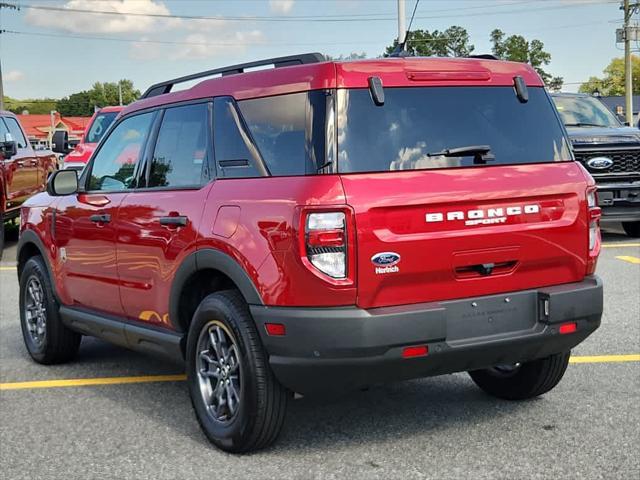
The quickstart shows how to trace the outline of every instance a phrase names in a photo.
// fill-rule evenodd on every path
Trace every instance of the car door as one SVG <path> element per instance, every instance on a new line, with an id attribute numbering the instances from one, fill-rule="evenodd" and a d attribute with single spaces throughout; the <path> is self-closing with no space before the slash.
<path id="1" fill-rule="evenodd" d="M 195 251 L 198 228 L 209 189 L 211 148 L 210 103 L 203 102 L 172 107 L 161 112 L 156 122 L 156 131 L 145 156 L 146 177 L 139 187 L 122 201 L 118 221 L 117 255 L 123 307 L 128 318 L 161 327 L 172 328 L 168 314 L 171 285 L 177 270 L 185 258 Z"/>
<path id="2" fill-rule="evenodd" d="M 125 118 L 114 128 L 94 156 L 91 164 L 80 179 L 81 191 L 76 195 L 61 197 L 56 216 L 55 236 L 59 244 L 62 284 L 66 298 L 70 298 L 73 305 L 122 317 L 123 311 L 120 295 L 116 253 L 116 228 L 121 204 L 136 182 L 136 170 L 148 139 L 155 113 L 145 113 Z"/>
<path id="3" fill-rule="evenodd" d="M 32 149 L 16 119 L 12 117 L 2 117 L 0 120 L 3 140 L 6 133 L 10 133 L 17 146 L 17 154 L 10 159 L 4 159 L 5 170 L 7 177 L 7 207 L 12 209 L 18 207 L 30 196 L 37 193 L 39 184 L 38 179 L 37 160 Z"/>

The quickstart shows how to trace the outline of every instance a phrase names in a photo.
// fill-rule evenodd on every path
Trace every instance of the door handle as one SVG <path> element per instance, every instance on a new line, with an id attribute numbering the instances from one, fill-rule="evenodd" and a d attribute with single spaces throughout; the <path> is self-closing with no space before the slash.
<path id="1" fill-rule="evenodd" d="M 185 216 L 163 216 L 165 217 L 160 217 L 159 221 L 161 225 L 166 226 L 177 228 L 186 226 L 188 222 L 188 218 Z"/>
<path id="2" fill-rule="evenodd" d="M 109 223 L 111 219 L 111 215 L 107 214 L 94 214 L 96 215 L 91 215 L 89 218 L 91 222 L 98 223 Z"/>

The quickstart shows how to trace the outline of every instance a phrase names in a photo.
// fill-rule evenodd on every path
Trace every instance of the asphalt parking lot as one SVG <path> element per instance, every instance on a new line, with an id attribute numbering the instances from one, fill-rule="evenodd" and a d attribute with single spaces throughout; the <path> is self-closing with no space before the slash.
<path id="1" fill-rule="evenodd" d="M 541 399 L 512 404 L 485 396 L 464 373 L 377 387 L 333 400 L 298 399 L 291 404 L 284 429 L 278 443 L 268 450 L 245 456 L 226 455 L 208 444 L 192 412 L 180 365 L 121 349 L 93 339 L 84 338 L 77 361 L 69 365 L 44 367 L 31 362 L 23 345 L 18 318 L 18 287 L 15 269 L 15 233 L 10 233 L 0 269 L 0 478 L 12 479 L 175 478 L 478 478 L 640 478 L 640 242 L 623 236 L 618 228 L 607 231 L 598 270 L 605 283 L 605 312 L 601 328 L 574 351 L 573 362 L 559 386 Z M 94 379 L 115 378 L 98 385 L 81 385 Z"/>

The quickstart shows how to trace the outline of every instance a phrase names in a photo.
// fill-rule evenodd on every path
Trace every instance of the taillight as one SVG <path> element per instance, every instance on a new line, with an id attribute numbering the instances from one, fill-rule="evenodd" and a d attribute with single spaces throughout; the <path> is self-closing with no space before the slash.
<path id="1" fill-rule="evenodd" d="M 306 255 L 310 263 L 321 272 L 335 279 L 343 279 L 347 277 L 347 241 L 346 218 L 344 212 L 320 212 L 308 214 L 305 227 L 305 239 Z"/>
<path id="2" fill-rule="evenodd" d="M 588 242 L 589 257 L 587 265 L 587 274 L 591 274 L 595 272 L 596 264 L 600 249 L 601 243 L 600 220 L 602 213 L 601 209 L 597 203 L 597 198 L 596 187 L 590 187 L 587 191 L 586 197 L 587 201 L 589 233 Z"/>

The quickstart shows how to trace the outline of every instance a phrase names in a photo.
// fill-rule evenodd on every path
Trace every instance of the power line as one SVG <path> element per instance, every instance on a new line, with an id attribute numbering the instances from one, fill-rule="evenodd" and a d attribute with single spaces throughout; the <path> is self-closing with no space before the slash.
<path id="1" fill-rule="evenodd" d="M 229 47 L 234 46 L 326 46 L 352 45 L 379 44 L 380 40 L 365 41 L 321 42 L 294 43 L 288 42 L 241 42 L 241 41 L 229 43 L 199 42 L 173 41 L 166 40 L 138 39 L 123 37 L 108 37 L 88 35 L 80 35 L 61 33 L 57 33 L 34 31 L 21 31 L 5 29 L 0 29 L 0 39 L 2 34 L 8 34 L 41 37 L 118 42 L 124 42 L 146 44 L 179 45 L 194 46 L 205 46 L 220 47 L 225 46 Z M 536 29 L 536 32 L 563 29 L 582 27 L 595 25 L 599 25 L 603 22 L 599 21 L 562 25 Z M 419 39 L 411 40 L 411 44 L 433 42 L 451 39 L 448 37 L 440 37 L 432 39 Z"/>
<path id="2" fill-rule="evenodd" d="M 363 14 L 358 14 L 335 16 L 293 16 L 281 17 L 259 16 L 215 16 L 187 15 L 113 11 L 103 10 L 94 10 L 75 8 L 68 8 L 42 5 L 24 4 L 18 5 L 0 1 L 0 8 L 25 9 L 69 13 L 143 17 L 167 19 L 199 20 L 216 21 L 243 21 L 266 22 L 341 22 L 386 21 L 396 19 L 392 16 L 368 17 Z M 458 9 L 444 9 L 439 11 L 454 11 L 456 15 L 429 15 L 417 16 L 416 19 L 431 19 L 455 17 L 471 17 L 515 13 L 521 13 L 521 9 L 470 13 L 463 13 Z M 567 4 L 528 9 L 526 13 L 541 11 L 557 10 L 617 3 L 617 0 L 601 0 L 592 2 L 575 4 Z M 513 2 L 509 4 L 498 4 L 493 7 L 501 7 L 505 5 L 520 5 L 534 1 L 532 0 L 524 0 L 520 2 Z M 491 8 L 491 6 L 477 6 L 468 8 Z"/>

